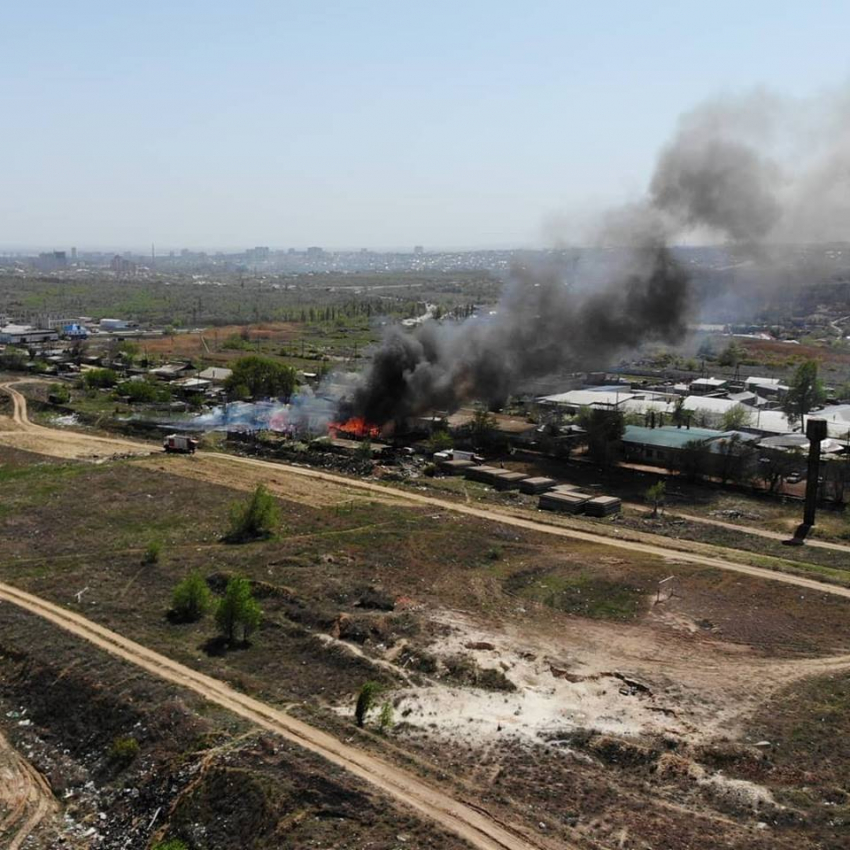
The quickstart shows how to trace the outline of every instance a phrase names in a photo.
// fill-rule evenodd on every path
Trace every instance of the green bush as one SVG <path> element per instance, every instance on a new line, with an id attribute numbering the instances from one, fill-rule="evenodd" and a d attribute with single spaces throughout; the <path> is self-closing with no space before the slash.
<path id="1" fill-rule="evenodd" d="M 193 573 L 178 584 L 174 590 L 172 598 L 172 613 L 175 619 L 184 622 L 194 622 L 202 618 L 210 609 L 212 601 L 211 593 L 204 579 L 197 573 Z"/>
<path id="2" fill-rule="evenodd" d="M 391 729 L 394 724 L 394 712 L 392 702 L 387 701 L 382 704 L 379 721 L 381 733 L 385 733 Z"/>
<path id="3" fill-rule="evenodd" d="M 64 384 L 54 383 L 48 387 L 48 398 L 51 403 L 62 405 L 68 404 L 70 400 L 70 391 Z"/>
<path id="4" fill-rule="evenodd" d="M 226 539 L 232 542 L 242 542 L 250 540 L 267 538 L 273 535 L 280 522 L 280 513 L 276 499 L 268 491 L 264 485 L 259 484 L 246 504 L 234 504 L 231 509 L 231 529 Z"/>
<path id="5" fill-rule="evenodd" d="M 453 439 L 448 430 L 434 430 L 427 441 L 428 452 L 433 453 L 449 450 L 453 447 Z"/>
<path id="6" fill-rule="evenodd" d="M 139 754 L 140 748 L 138 741 L 133 737 L 117 737 L 113 741 L 109 751 L 109 756 L 110 760 L 123 766 L 129 765 Z"/>
<path id="7" fill-rule="evenodd" d="M 111 369 L 105 368 L 87 370 L 83 376 L 83 384 L 88 389 L 97 389 L 114 387 L 117 383 L 118 377 L 117 373 Z"/>
<path id="8" fill-rule="evenodd" d="M 223 597 L 217 607 L 215 616 L 217 625 L 222 635 L 229 644 L 236 644 L 241 636 L 241 642 L 246 643 L 250 636 L 258 627 L 262 618 L 262 611 L 259 605 L 253 597 L 250 581 L 246 578 L 234 577 L 229 580 Z"/>
<path id="9" fill-rule="evenodd" d="M 358 694 L 355 709 L 355 719 L 358 726 L 363 728 L 367 714 L 374 705 L 377 698 L 383 690 L 383 686 L 379 683 L 372 681 L 367 681 L 361 688 Z"/>
<path id="10" fill-rule="evenodd" d="M 158 563 L 159 561 L 162 549 L 162 545 L 161 541 L 153 540 L 148 545 L 143 555 L 142 560 L 142 564 L 150 565 Z"/>
<path id="11" fill-rule="evenodd" d="M 267 398 L 278 397 L 289 399 L 296 385 L 296 373 L 294 369 L 271 358 L 259 355 L 250 355 L 240 358 L 231 364 L 232 373 L 225 382 L 225 387 L 230 397 L 241 397 L 245 388 L 248 394 L 251 398 Z"/>
<path id="12" fill-rule="evenodd" d="M 151 850 L 189 850 L 188 845 L 180 839 L 170 839 L 157 843 Z"/>
<path id="13" fill-rule="evenodd" d="M 166 385 L 147 380 L 135 381 L 122 382 L 115 390 L 115 396 L 126 396 L 130 403 L 164 403 L 171 400 L 171 389 Z"/>

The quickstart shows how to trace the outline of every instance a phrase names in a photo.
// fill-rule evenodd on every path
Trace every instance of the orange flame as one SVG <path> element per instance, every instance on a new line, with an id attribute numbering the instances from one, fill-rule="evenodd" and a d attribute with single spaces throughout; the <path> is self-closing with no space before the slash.
<path id="1" fill-rule="evenodd" d="M 347 437 L 353 437 L 359 439 L 374 439 L 380 436 L 381 430 L 379 426 L 369 423 L 361 417 L 353 417 L 342 423 L 336 422 L 330 423 L 328 430 L 331 436 L 336 437 L 340 435 Z"/>

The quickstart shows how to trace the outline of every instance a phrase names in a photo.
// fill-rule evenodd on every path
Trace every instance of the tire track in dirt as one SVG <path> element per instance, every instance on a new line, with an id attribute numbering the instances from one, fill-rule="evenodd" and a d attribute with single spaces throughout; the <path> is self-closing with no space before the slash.
<path id="1" fill-rule="evenodd" d="M 425 817 L 458 836 L 479 850 L 566 850 L 566 844 L 527 838 L 517 829 L 500 822 L 484 809 L 457 799 L 387 761 L 339 741 L 331 735 L 266 704 L 236 691 L 221 681 L 196 671 L 105 628 L 87 618 L 11 586 L 0 583 L 0 598 L 44 619 L 103 650 L 160 678 L 190 690 L 261 727 L 283 737 L 339 766 Z"/>

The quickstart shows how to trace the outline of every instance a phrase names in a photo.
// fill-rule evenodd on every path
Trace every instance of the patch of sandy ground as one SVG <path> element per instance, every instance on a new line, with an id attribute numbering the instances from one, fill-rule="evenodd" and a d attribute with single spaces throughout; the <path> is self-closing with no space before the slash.
<path id="1" fill-rule="evenodd" d="M 46 781 L 8 742 L 0 733 L 0 845 L 9 850 L 18 850 L 46 819 L 58 813 L 58 805 Z"/>
<path id="2" fill-rule="evenodd" d="M 481 623 L 460 612 L 438 611 L 431 616 L 442 635 L 428 649 L 442 659 L 459 654 L 471 655 L 481 668 L 499 668 L 518 689 L 512 693 L 453 686 L 438 680 L 424 686 L 404 688 L 393 693 L 398 718 L 439 738 L 473 743 L 509 737 L 539 744 L 563 734 L 580 729 L 627 737 L 671 737 L 690 743 L 740 736 L 743 721 L 771 694 L 801 677 L 850 669 L 850 656 L 784 659 L 765 658 L 740 645 L 720 640 L 688 641 L 681 632 L 690 633 L 683 614 L 663 610 L 664 604 L 656 606 L 646 623 L 616 624 L 574 618 L 558 621 L 558 634 L 515 623 L 493 625 Z"/>

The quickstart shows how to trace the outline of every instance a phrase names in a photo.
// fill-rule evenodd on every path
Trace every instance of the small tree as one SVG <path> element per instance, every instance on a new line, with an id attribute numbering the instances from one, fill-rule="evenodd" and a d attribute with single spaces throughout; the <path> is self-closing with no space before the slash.
<path id="1" fill-rule="evenodd" d="M 293 368 L 268 357 L 260 355 L 248 355 L 237 360 L 231 364 L 232 373 L 225 382 L 225 387 L 230 397 L 237 397 L 246 390 L 248 395 L 253 398 L 280 397 L 289 399 L 297 383 L 297 373 Z"/>
<path id="2" fill-rule="evenodd" d="M 741 404 L 736 404 L 723 413 L 721 420 L 721 429 L 725 431 L 730 431 L 739 430 L 752 424 L 753 416 L 750 409 Z"/>
<path id="3" fill-rule="evenodd" d="M 740 364 L 746 354 L 745 350 L 740 344 L 733 340 L 727 346 L 721 353 L 718 359 L 719 364 L 723 366 L 735 368 Z"/>
<path id="4" fill-rule="evenodd" d="M 658 517 L 659 506 L 663 505 L 666 493 L 666 481 L 660 480 L 647 489 L 645 496 L 646 500 L 653 505 L 652 517 Z"/>
<path id="5" fill-rule="evenodd" d="M 67 404 L 70 400 L 70 391 L 64 384 L 54 383 L 48 387 L 48 399 L 51 403 L 61 405 Z"/>
<path id="6" fill-rule="evenodd" d="M 211 594 L 206 582 L 198 573 L 192 573 L 175 587 L 172 598 L 172 612 L 175 619 L 184 622 L 194 622 L 201 619 L 210 609 L 212 600 Z"/>
<path id="7" fill-rule="evenodd" d="M 234 504 L 231 509 L 231 529 L 226 538 L 232 542 L 241 542 L 254 539 L 261 539 L 270 537 L 278 527 L 280 520 L 280 511 L 276 500 L 263 484 L 259 484 L 247 502 Z"/>
<path id="8" fill-rule="evenodd" d="M 690 415 L 690 411 L 686 410 L 684 406 L 685 400 L 684 396 L 678 396 L 675 401 L 672 413 L 672 423 L 680 427 L 687 424 Z"/>
<path id="9" fill-rule="evenodd" d="M 588 452 L 592 459 L 601 465 L 606 466 L 610 464 L 614 456 L 614 448 L 624 435 L 625 429 L 625 421 L 622 413 L 615 410 L 607 410 L 599 408 L 582 408 L 579 414 L 578 420 L 581 427 L 585 430 Z"/>
<path id="10" fill-rule="evenodd" d="M 759 475 L 770 493 L 775 493 L 780 490 L 786 478 L 793 473 L 799 471 L 802 463 L 802 452 L 796 449 L 776 450 L 765 453 L 759 460 L 758 467 Z"/>
<path id="11" fill-rule="evenodd" d="M 84 373 L 83 380 L 84 386 L 88 389 L 97 389 L 114 387 L 118 380 L 118 376 L 116 372 L 111 369 L 106 368 L 90 369 Z"/>
<path id="12" fill-rule="evenodd" d="M 440 429 L 432 431 L 427 443 L 428 451 L 433 454 L 442 451 L 450 450 L 453 446 L 453 439 L 448 430 Z"/>
<path id="13" fill-rule="evenodd" d="M 818 376 L 818 366 L 816 361 L 810 360 L 801 364 L 795 372 L 790 384 L 788 393 L 782 403 L 783 410 L 791 421 L 801 421 L 813 408 L 822 404 L 826 397 L 826 393 L 822 382 Z"/>
<path id="14" fill-rule="evenodd" d="M 247 578 L 235 577 L 229 580 L 223 597 L 219 603 L 215 615 L 216 623 L 222 635 L 230 645 L 236 644 L 241 635 L 241 643 L 247 642 L 250 636 L 258 627 L 262 618 L 262 610 L 252 595 L 251 584 Z"/>
<path id="15" fill-rule="evenodd" d="M 475 411 L 471 422 L 469 425 L 469 433 L 474 446 L 478 448 L 486 448 L 492 445 L 495 440 L 497 422 L 493 414 L 488 411 L 485 407 L 478 407 Z"/>
<path id="16" fill-rule="evenodd" d="M 142 563 L 146 565 L 152 565 L 158 563 L 159 561 L 162 549 L 162 543 L 158 540 L 152 540 L 148 545 L 142 557 Z"/>
<path id="17" fill-rule="evenodd" d="M 373 681 L 367 681 L 361 688 L 358 695 L 355 708 L 355 719 L 358 726 L 363 728 L 367 714 L 374 705 L 377 698 L 383 690 L 382 686 L 378 683 Z"/>
<path id="18" fill-rule="evenodd" d="M 389 701 L 385 701 L 381 707 L 379 722 L 380 731 L 384 733 L 388 732 L 394 724 L 394 712 L 392 703 Z"/>

